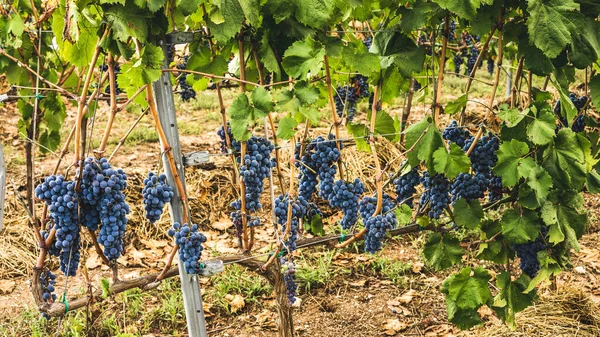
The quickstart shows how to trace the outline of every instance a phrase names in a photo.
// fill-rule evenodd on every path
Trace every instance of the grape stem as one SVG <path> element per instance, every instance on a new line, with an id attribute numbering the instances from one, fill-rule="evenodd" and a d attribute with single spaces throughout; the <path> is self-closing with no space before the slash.
<path id="1" fill-rule="evenodd" d="M 510 107 L 513 108 L 516 103 L 518 91 L 518 86 L 520 86 L 523 67 L 524 61 L 524 56 L 522 56 L 519 61 L 517 69 L 515 73 L 515 77 L 511 90 Z"/>
<path id="2" fill-rule="evenodd" d="M 178 245 L 175 245 L 171 250 L 171 252 L 170 252 L 166 263 L 160 274 L 156 276 L 155 281 L 156 282 L 158 282 L 165 278 L 165 277 L 168 273 L 172 265 L 173 260 L 177 253 L 178 249 Z"/>
<path id="3" fill-rule="evenodd" d="M 110 110 L 107 123 L 102 139 L 101 143 L 96 153 L 96 154 L 101 156 L 105 150 L 108 143 L 108 140 L 113 123 L 118 109 L 116 99 L 116 86 L 115 65 L 115 61 L 112 53 L 108 53 L 108 73 L 109 77 L 110 99 Z"/>
<path id="4" fill-rule="evenodd" d="M 111 263 L 110 262 L 104 254 L 98 242 L 97 237 L 95 232 L 89 228 L 87 228 L 93 243 L 95 249 L 98 255 L 107 266 L 111 267 Z M 53 230 L 51 231 L 54 231 L 54 227 Z M 50 245 L 46 246 L 49 247 L 49 246 Z"/>

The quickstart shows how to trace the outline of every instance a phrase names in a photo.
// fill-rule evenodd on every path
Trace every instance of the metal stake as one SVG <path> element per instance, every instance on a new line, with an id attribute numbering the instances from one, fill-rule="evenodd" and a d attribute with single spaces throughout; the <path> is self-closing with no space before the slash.
<path id="1" fill-rule="evenodd" d="M 182 180 L 183 186 L 185 190 L 185 178 L 180 146 L 174 99 L 170 77 L 170 73 L 164 72 L 159 80 L 153 83 L 159 118 L 175 160 L 178 173 Z M 189 337 L 207 337 L 206 324 L 203 309 L 200 289 L 197 277 L 186 273 L 183 266 L 183 262 L 180 258 L 178 265 L 182 289 L 183 298 Z M 181 223 L 183 218 L 183 205 L 180 199 L 179 193 L 175 187 L 174 180 L 174 176 L 167 161 L 167 157 L 163 154 L 163 164 L 168 184 L 172 186 L 174 194 L 169 207 L 172 221 Z M 168 67 L 166 55 L 166 47 L 163 41 L 159 41 L 165 53 L 165 60 L 163 64 L 164 69 Z"/>

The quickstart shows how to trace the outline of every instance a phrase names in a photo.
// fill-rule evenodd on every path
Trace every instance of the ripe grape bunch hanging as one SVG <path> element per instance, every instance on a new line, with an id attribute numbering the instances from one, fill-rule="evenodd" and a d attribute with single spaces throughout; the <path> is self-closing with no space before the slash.
<path id="1" fill-rule="evenodd" d="M 313 302 L 304 300 L 308 293 L 324 304 L 330 295 L 310 287 L 333 289 L 342 275 L 331 270 L 346 258 L 353 278 L 393 278 L 379 261 L 413 261 L 403 252 L 418 250 L 427 274 L 448 275 L 435 286 L 444 296 L 447 316 L 434 319 L 465 329 L 488 324 L 493 314 L 514 330 L 520 324 L 517 315 L 533 315 L 525 308 L 545 299 L 543 290 L 581 261 L 572 257 L 590 244 L 581 240 L 593 218 L 593 195 L 600 192 L 599 109 L 600 101 L 600 10 L 587 1 L 482 2 L 478 1 L 343 2 L 294 0 L 284 4 L 271 0 L 252 2 L 127 1 L 14 3 L 0 6 L 0 115 L 8 117 L 0 129 L 9 159 L 7 170 L 14 183 L 8 210 L 20 207 L 18 218 L 6 211 L 10 233 L 34 232 L 19 239 L 32 262 L 8 254 L 12 272 L 29 273 L 34 305 L 48 321 L 43 332 L 21 331 L 16 335 L 55 334 L 47 327 L 72 311 L 105 312 L 129 290 L 182 292 L 184 315 L 176 315 L 170 334 L 187 325 L 191 337 L 196 326 L 220 329 L 224 314 L 233 315 L 240 307 L 252 318 L 257 305 L 274 313 L 279 337 L 295 336 L 293 320 L 304 323 Z M 213 293 L 231 280 L 232 263 L 242 267 L 234 279 L 264 278 L 273 294 L 243 294 L 220 300 Z M 373 335 L 422 333 L 419 324 L 404 324 L 408 317 L 397 317 L 403 327 L 379 331 L 380 322 L 371 322 Z M 200 300 L 228 307 L 203 319 Z M 360 335 L 359 320 L 336 325 Z M 419 317 L 428 317 L 431 309 L 406 303 Z M 166 279 L 179 275 L 181 290 L 164 286 Z M 389 238 L 411 234 L 412 246 Z M 89 334 L 101 324 L 88 319 L 85 332 Z M 395 280 L 382 288 L 393 293 L 400 290 Z M 126 328 L 101 332 L 107 335 L 131 332 Z M 328 321 L 315 319 L 323 332 Z M 85 284 L 86 288 L 75 292 L 73 284 Z M 408 273 L 402 277 L 421 283 Z M 373 294 L 370 286 L 360 290 Z"/>

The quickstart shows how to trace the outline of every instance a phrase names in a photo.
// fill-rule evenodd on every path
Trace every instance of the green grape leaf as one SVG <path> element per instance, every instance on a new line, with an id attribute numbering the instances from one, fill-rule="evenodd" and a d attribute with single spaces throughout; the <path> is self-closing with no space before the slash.
<path id="1" fill-rule="evenodd" d="M 394 121 L 392 117 L 388 113 L 383 110 L 377 111 L 374 129 L 374 133 L 377 135 L 381 135 L 389 140 L 393 140 L 396 136 L 397 131 L 394 125 Z M 371 117 L 371 113 L 370 109 L 367 116 L 369 121 Z"/>
<path id="2" fill-rule="evenodd" d="M 251 92 L 252 103 L 255 109 L 255 114 L 258 116 L 263 117 L 273 110 L 274 106 L 272 101 L 270 92 L 263 87 L 257 87 Z"/>
<path id="3" fill-rule="evenodd" d="M 520 244 L 532 241 L 537 238 L 540 228 L 540 222 L 536 212 L 525 209 L 520 212 L 514 209 L 510 209 L 505 212 L 502 217 L 502 234 L 508 241 L 514 244 Z"/>
<path id="4" fill-rule="evenodd" d="M 453 0 L 434 0 L 435 3 L 439 4 L 439 6 L 450 11 L 455 13 L 462 18 L 470 20 L 475 18 L 478 9 L 480 8 L 481 4 L 486 4 L 490 5 L 494 2 L 491 0 L 463 0 L 459 1 Z"/>
<path id="5" fill-rule="evenodd" d="M 497 151 L 498 161 L 493 170 L 498 176 L 502 177 L 502 182 L 504 186 L 511 187 L 515 185 L 523 175 L 519 174 L 519 166 L 522 165 L 526 158 L 522 158 L 529 152 L 529 148 L 526 143 L 513 139 L 509 142 L 503 142 Z"/>
<path id="6" fill-rule="evenodd" d="M 239 3 L 242 8 L 247 22 L 251 26 L 258 27 L 262 24 L 262 19 L 260 15 L 260 0 L 239 0 Z"/>
<path id="7" fill-rule="evenodd" d="M 136 38 L 141 41 L 146 41 L 148 32 L 148 24 L 141 9 L 135 6 L 129 5 L 125 6 L 117 5 L 113 5 L 104 12 L 107 23 L 111 26 L 114 38 L 123 42 L 127 42 L 132 37 Z"/>
<path id="8" fill-rule="evenodd" d="M 414 149 L 407 154 L 410 166 L 416 167 L 421 161 L 425 161 L 428 169 L 434 171 L 433 166 L 434 160 L 433 155 L 436 150 L 440 148 L 446 148 L 441 134 L 435 126 L 431 124 L 431 118 L 426 118 L 420 122 L 412 125 L 405 130 L 406 138 L 406 147 Z"/>
<path id="9" fill-rule="evenodd" d="M 542 208 L 540 212 L 543 221 L 549 226 L 549 230 L 548 234 L 550 243 L 557 244 L 567 240 L 570 246 L 577 251 L 579 250 L 578 240 L 583 234 L 587 220 L 587 215 L 581 211 L 583 203 L 582 196 L 574 192 L 567 192 L 562 194 L 556 193 L 552 194 Z"/>
<path id="10" fill-rule="evenodd" d="M 165 0 L 134 0 L 134 2 L 137 6 L 141 8 L 145 8 L 147 7 L 150 12 L 154 13 L 164 6 L 165 2 Z"/>
<path id="11" fill-rule="evenodd" d="M 527 134 L 529 139 L 535 144 L 540 145 L 544 145 L 549 143 L 555 135 L 556 125 L 554 116 L 552 112 L 546 109 L 542 109 L 539 113 L 537 117 L 527 126 Z"/>
<path id="12" fill-rule="evenodd" d="M 348 132 L 353 135 L 356 145 L 356 146 L 359 151 L 370 153 L 371 152 L 370 145 L 366 141 L 365 136 L 369 133 L 369 129 L 363 124 L 358 123 L 356 124 L 351 123 L 347 125 Z"/>
<path id="13" fill-rule="evenodd" d="M 530 170 L 530 174 L 527 178 L 527 184 L 532 190 L 536 195 L 539 200 L 544 200 L 547 196 L 552 186 L 552 177 L 541 167 L 537 166 Z"/>
<path id="14" fill-rule="evenodd" d="M 517 279 L 512 282 L 510 272 L 504 271 L 497 276 L 496 281 L 497 286 L 500 290 L 497 295 L 493 298 L 492 304 L 492 308 L 512 329 L 516 329 L 515 314 L 523 310 L 532 304 L 536 297 L 535 292 L 525 293 L 524 292 L 530 282 L 529 277 L 523 274 Z"/>
<path id="15" fill-rule="evenodd" d="M 491 261 L 498 264 L 505 264 L 508 260 L 508 253 L 506 248 L 501 241 L 492 241 L 490 242 L 484 242 L 479 245 L 479 249 L 477 254 L 477 258 L 479 259 Z"/>
<path id="16" fill-rule="evenodd" d="M 325 233 L 322 219 L 320 215 L 316 214 L 317 215 L 313 216 L 310 222 L 304 220 L 305 228 L 308 230 L 314 235 L 318 236 L 322 236 L 326 234 Z"/>
<path id="17" fill-rule="evenodd" d="M 309 105 L 317 102 L 319 97 L 320 91 L 317 86 L 311 86 L 305 81 L 297 81 L 294 86 L 294 93 L 298 98 L 303 105 Z"/>
<path id="18" fill-rule="evenodd" d="M 313 125 L 317 125 L 318 124 L 320 120 L 321 114 L 319 110 L 313 107 L 302 107 L 297 111 L 305 118 L 311 121 Z"/>
<path id="19" fill-rule="evenodd" d="M 44 99 L 40 101 L 40 108 L 44 111 L 43 120 L 49 130 L 54 131 L 59 131 L 63 125 L 63 123 L 66 118 L 66 109 L 64 104 L 59 94 L 52 92 L 47 93 Z"/>
<path id="20" fill-rule="evenodd" d="M 548 58 L 556 58 L 572 40 L 571 30 L 575 28 L 567 15 L 570 11 L 579 10 L 579 6 L 571 0 L 528 0 L 528 5 L 527 9 L 530 15 L 526 23 L 528 28 L 530 39 Z"/>
<path id="21" fill-rule="evenodd" d="M 565 15 L 570 19 L 573 26 L 571 32 L 572 41 L 571 42 L 571 47 L 569 51 L 569 59 L 574 66 L 580 69 L 582 69 L 588 66 L 597 60 L 600 55 L 600 38 L 599 34 L 600 28 L 600 24 L 595 19 L 583 17 L 584 12 L 572 12 Z"/>
<path id="22" fill-rule="evenodd" d="M 446 269 L 460 262 L 463 254 L 463 249 L 460 247 L 458 239 L 447 233 L 442 236 L 442 234 L 437 232 L 431 234 L 424 245 L 423 254 L 429 265 L 431 265 L 434 269 L 439 270 Z"/>
<path id="23" fill-rule="evenodd" d="M 3 30 L 8 34 L 11 34 L 17 37 L 21 36 L 25 30 L 25 26 L 23 20 L 18 12 L 13 12 L 13 14 L 9 16 L 9 18 L 7 21 Z"/>
<path id="24" fill-rule="evenodd" d="M 398 9 L 398 13 L 400 13 L 402 18 L 400 21 L 400 27 L 403 31 L 408 32 L 414 31 L 428 23 L 428 18 L 432 17 L 432 14 L 439 10 L 439 6 L 435 4 L 436 3 L 419 1 L 414 3 L 409 7 L 400 6 Z"/>
<path id="25" fill-rule="evenodd" d="M 175 4 L 177 9 L 181 11 L 182 15 L 187 16 L 188 16 L 194 13 L 198 8 L 198 2 L 195 0 L 176 0 Z"/>
<path id="26" fill-rule="evenodd" d="M 462 149 L 456 144 L 452 143 L 450 146 L 450 152 L 447 151 L 445 147 L 440 147 L 433 153 L 434 165 L 435 171 L 440 174 L 445 174 L 449 179 L 453 179 L 461 173 L 467 173 L 471 166 L 470 159 Z"/>
<path id="27" fill-rule="evenodd" d="M 132 62 L 125 63 L 121 66 L 121 70 L 117 80 L 118 85 L 129 95 L 133 95 L 139 88 L 147 84 L 150 84 L 160 78 L 162 73 L 161 68 L 164 56 L 162 49 L 160 47 L 150 44 L 146 44 L 142 50 L 142 54 L 141 58 L 132 60 Z M 143 95 L 138 95 L 138 97 L 133 101 L 139 104 L 144 102 Z"/>
<path id="28" fill-rule="evenodd" d="M 559 92 L 560 97 L 560 101 L 561 115 L 566 118 L 569 126 L 571 126 L 572 121 L 578 113 L 577 109 L 572 102 L 569 97 L 569 93 L 563 89 L 561 85 L 554 85 Z"/>
<path id="29" fill-rule="evenodd" d="M 47 129 L 39 136 L 39 143 L 43 145 L 43 147 L 40 147 L 40 152 L 45 153 L 56 150 L 60 144 L 60 132 L 56 130 L 51 130 Z"/>
<path id="30" fill-rule="evenodd" d="M 234 99 L 229 109 L 229 113 L 231 114 L 231 127 L 232 133 L 235 139 L 239 141 L 244 141 L 250 139 L 252 135 L 248 128 L 252 119 L 251 117 L 253 108 L 250 105 L 249 99 L 245 93 L 241 93 Z"/>
<path id="31" fill-rule="evenodd" d="M 545 200 L 537 198 L 537 194 L 526 184 L 519 184 L 518 187 L 518 196 L 517 200 L 520 205 L 524 207 L 532 210 L 536 209 L 540 207 L 544 204 Z"/>
<path id="32" fill-rule="evenodd" d="M 375 54 L 368 52 L 362 43 L 360 43 L 360 46 L 351 45 L 346 47 L 342 50 L 342 57 L 343 63 L 347 65 L 349 69 L 354 69 L 358 72 L 362 74 L 369 74 L 373 72 L 377 72 L 380 70 L 380 66 L 379 57 Z"/>
<path id="33" fill-rule="evenodd" d="M 576 134 L 568 128 L 563 128 L 558 133 L 554 140 L 543 152 L 543 166 L 553 179 L 554 188 L 567 189 L 574 189 L 579 190 L 584 183 L 587 174 L 585 162 L 586 156 L 583 146 L 578 140 Z"/>
<path id="34" fill-rule="evenodd" d="M 538 285 L 544 281 L 549 279 L 551 276 L 555 276 L 559 275 L 562 271 L 562 269 L 552 257 L 548 255 L 546 251 L 540 251 L 537 255 L 537 259 L 540 263 L 541 268 L 533 279 L 529 283 L 528 287 L 522 292 L 526 293 L 530 293 Z"/>
<path id="35" fill-rule="evenodd" d="M 327 24 L 336 7 L 334 1 L 330 0 L 305 0 L 292 2 L 284 0 L 268 0 L 266 6 L 272 14 L 277 24 L 284 20 L 289 18 L 293 15 L 302 24 L 310 27 L 321 28 Z"/>
<path id="36" fill-rule="evenodd" d="M 593 103 L 595 107 L 600 107 L 600 74 L 595 74 L 590 80 L 589 85 L 591 93 L 592 103 Z"/>
<path id="37" fill-rule="evenodd" d="M 595 194 L 600 193 L 600 175 L 594 168 L 593 170 L 589 172 L 586 178 L 586 185 L 588 192 L 593 193 Z"/>
<path id="38" fill-rule="evenodd" d="M 424 49 L 417 46 L 412 38 L 405 35 L 398 31 L 392 30 L 380 30 L 375 36 L 370 51 L 380 56 L 380 65 L 383 70 L 395 64 L 403 76 L 408 77 L 415 72 L 419 72 L 422 70 L 425 58 L 425 53 Z"/>
<path id="39" fill-rule="evenodd" d="M 523 119 L 529 112 L 529 109 L 525 109 L 522 111 L 516 108 L 510 108 L 507 104 L 503 104 L 499 107 L 500 109 L 498 115 L 501 120 L 503 120 L 508 128 L 512 128 L 519 124 Z"/>
<path id="40" fill-rule="evenodd" d="M 278 58 L 271 47 L 269 39 L 269 31 L 264 31 L 262 36 L 258 50 L 258 54 L 261 61 L 264 65 L 265 69 L 271 72 L 278 74 L 282 71 L 279 66 Z"/>
<path id="41" fill-rule="evenodd" d="M 281 139 L 291 139 L 294 135 L 296 131 L 296 127 L 298 124 L 294 118 L 287 116 L 286 116 L 279 121 L 277 128 L 277 137 Z"/>
<path id="42" fill-rule="evenodd" d="M 315 41 L 310 38 L 308 38 L 302 41 L 297 41 L 293 44 L 285 51 L 282 64 L 286 72 L 291 76 L 295 78 L 305 79 L 309 72 L 314 75 L 318 73 L 321 69 L 325 54 L 325 50 Z"/>
<path id="43" fill-rule="evenodd" d="M 101 277 L 100 282 L 102 292 L 101 297 L 102 298 L 106 299 L 111 294 L 110 287 L 110 283 L 108 279 L 102 278 Z"/>
<path id="44" fill-rule="evenodd" d="M 226 42 L 237 34 L 241 29 L 244 18 L 244 12 L 238 0 L 213 0 L 214 7 L 215 11 L 211 13 L 208 25 L 212 34 L 218 42 Z"/>
<path id="45" fill-rule="evenodd" d="M 470 229 L 474 229 L 478 228 L 484 215 L 482 207 L 477 199 L 467 202 L 467 200 L 461 198 L 456 201 L 454 205 L 453 214 L 454 212 L 454 220 L 456 225 Z"/>
<path id="46" fill-rule="evenodd" d="M 195 43 L 190 46 L 190 50 L 194 51 L 190 55 L 186 65 L 186 69 L 207 73 L 214 74 L 220 74 L 227 71 L 228 65 L 228 60 L 225 60 L 223 56 L 219 55 L 213 56 L 209 48 L 206 48 L 205 46 L 198 43 Z M 194 75 L 194 77 L 199 77 L 198 75 Z M 188 75 L 188 79 L 189 77 L 192 75 Z"/>
<path id="47" fill-rule="evenodd" d="M 491 298 L 491 293 L 488 287 L 488 283 L 491 277 L 488 271 L 480 267 L 473 270 L 469 267 L 465 267 L 459 272 L 451 275 L 442 283 L 441 292 L 446 295 L 446 301 L 448 316 L 450 321 L 462 329 L 467 329 L 482 322 L 477 310 Z"/>
<path id="48" fill-rule="evenodd" d="M 466 106 L 467 102 L 468 95 L 464 93 L 464 95 L 458 97 L 455 101 L 449 102 L 447 103 L 445 108 L 444 109 L 444 113 L 451 115 L 453 115 L 459 111 L 464 107 Z"/>
<path id="49" fill-rule="evenodd" d="M 403 204 L 398 207 L 396 207 L 395 212 L 396 218 L 398 222 L 398 224 L 402 225 L 406 225 L 411 223 L 412 215 L 412 209 L 407 204 Z"/>

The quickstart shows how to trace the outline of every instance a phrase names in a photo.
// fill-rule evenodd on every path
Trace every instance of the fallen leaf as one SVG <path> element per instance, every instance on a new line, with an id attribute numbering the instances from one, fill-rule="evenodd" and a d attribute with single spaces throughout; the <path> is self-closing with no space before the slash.
<path id="1" fill-rule="evenodd" d="M 211 226 L 213 228 L 217 230 L 224 231 L 233 226 L 233 222 L 228 218 L 222 218 L 217 221 L 212 223 Z"/>
<path id="2" fill-rule="evenodd" d="M 236 313 L 237 312 L 245 306 L 245 302 L 243 297 L 242 296 L 238 294 L 234 295 L 229 294 L 225 296 L 225 299 L 229 305 L 230 309 L 232 313 Z"/>
<path id="3" fill-rule="evenodd" d="M 7 294 L 11 293 L 14 289 L 16 285 L 16 282 L 12 280 L 0 280 L 0 294 Z"/>
<path id="4" fill-rule="evenodd" d="M 421 261 L 413 263 L 411 269 L 413 273 L 420 273 L 424 265 Z"/>
<path id="5" fill-rule="evenodd" d="M 394 319 L 388 319 L 385 323 L 383 327 L 384 331 L 384 335 L 385 334 L 389 336 L 393 336 L 397 334 L 399 332 L 405 329 L 408 325 L 405 323 L 400 321 L 400 320 L 396 318 Z"/>
<path id="6" fill-rule="evenodd" d="M 366 285 L 367 281 L 366 279 L 362 279 L 354 282 L 350 282 L 349 285 L 353 287 L 364 287 Z"/>
<path id="7" fill-rule="evenodd" d="M 399 301 L 402 303 L 406 304 L 410 303 L 415 296 L 418 296 L 418 292 L 415 290 L 413 288 L 398 298 L 398 302 Z"/>
<path id="8" fill-rule="evenodd" d="M 98 267 L 102 264 L 101 260 L 99 256 L 96 252 L 97 251 L 91 251 L 87 260 L 85 264 L 88 269 L 94 269 Z"/>

